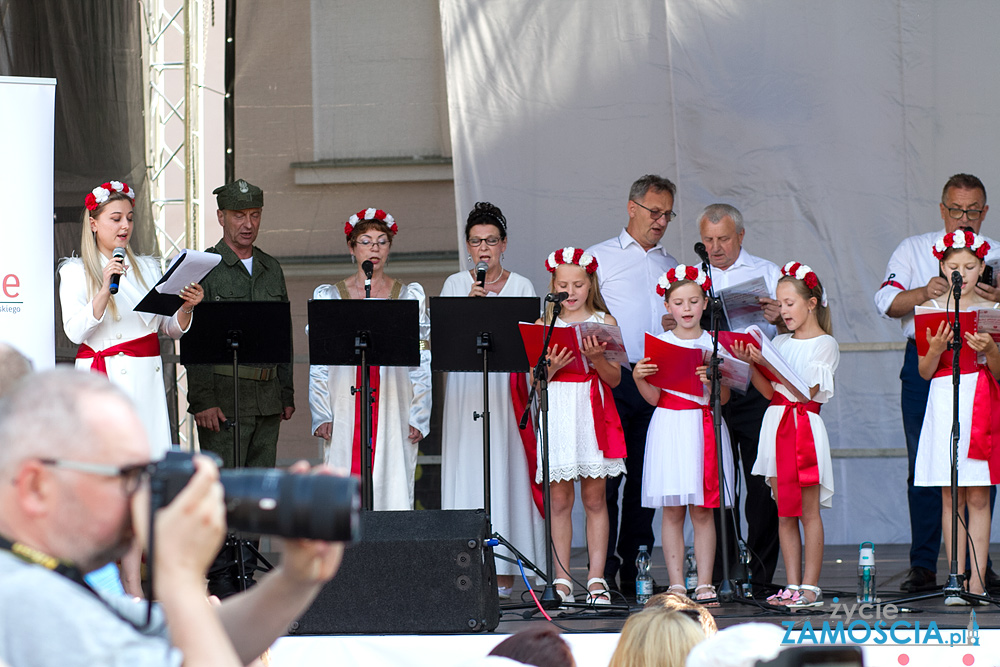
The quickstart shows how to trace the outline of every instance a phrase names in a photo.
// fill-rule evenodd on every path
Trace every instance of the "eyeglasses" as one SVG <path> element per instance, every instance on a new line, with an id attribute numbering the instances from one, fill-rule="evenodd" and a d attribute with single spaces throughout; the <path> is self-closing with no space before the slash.
<path id="1" fill-rule="evenodd" d="M 122 489 L 126 496 L 131 496 L 136 492 L 144 478 L 151 473 L 155 464 L 150 463 L 140 464 L 132 464 L 120 467 L 104 464 L 56 459 L 45 458 L 39 459 L 42 464 L 57 468 L 71 470 L 107 477 L 120 477 L 122 484 Z"/>
<path id="2" fill-rule="evenodd" d="M 665 216 L 668 216 L 668 222 L 676 217 L 676 212 L 671 210 L 665 211 L 659 211 L 651 209 L 633 200 L 629 200 L 649 212 L 653 221 L 656 221 Z"/>
<path id="3" fill-rule="evenodd" d="M 480 246 L 484 242 L 489 246 L 495 246 L 499 244 L 501 240 L 500 238 L 495 236 L 484 238 L 473 237 L 469 238 L 467 242 L 470 246 L 475 247 Z"/>
<path id="4" fill-rule="evenodd" d="M 984 210 L 980 209 L 963 209 L 957 207 L 953 208 L 945 206 L 949 214 L 952 219 L 959 220 L 965 215 L 968 221 L 977 221 L 981 216 Z"/>
<path id="5" fill-rule="evenodd" d="M 356 243 L 364 247 L 368 247 L 374 244 L 383 247 L 388 246 L 390 242 L 388 239 L 383 237 L 375 241 L 365 238 L 359 239 Z"/>

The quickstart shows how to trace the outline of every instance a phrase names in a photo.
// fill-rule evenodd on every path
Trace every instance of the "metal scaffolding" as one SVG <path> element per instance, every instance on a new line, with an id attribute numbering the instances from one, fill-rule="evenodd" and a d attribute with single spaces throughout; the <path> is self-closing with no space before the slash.
<path id="1" fill-rule="evenodd" d="M 143 22 L 145 78 L 146 166 L 156 244 L 165 269 L 169 259 L 186 248 L 200 249 L 203 227 L 204 194 L 201 176 L 204 170 L 202 123 L 204 108 L 206 36 L 208 21 L 214 21 L 215 0 L 140 0 Z M 163 360 L 176 368 L 178 435 L 181 446 L 190 449 L 197 438 L 193 420 L 186 412 L 186 373 L 175 356 Z"/>

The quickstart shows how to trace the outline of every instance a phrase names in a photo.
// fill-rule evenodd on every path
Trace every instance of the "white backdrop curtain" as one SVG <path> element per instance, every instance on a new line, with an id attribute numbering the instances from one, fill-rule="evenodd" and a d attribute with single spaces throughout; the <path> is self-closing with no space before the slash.
<path id="1" fill-rule="evenodd" d="M 862 449 L 864 455 L 837 457 L 834 508 L 824 513 L 827 542 L 909 542 L 904 457 L 866 455 L 904 447 L 899 406 L 900 350 L 878 350 L 879 344 L 903 341 L 898 322 L 880 319 L 871 302 L 893 248 L 906 236 L 942 228 L 937 206 L 942 185 L 953 172 L 972 172 L 1000 194 L 997 159 L 1000 86 L 990 72 L 1000 53 L 994 32 L 1000 23 L 1000 4 L 987 0 L 941 3 L 930 0 L 862 0 L 752 3 L 736 0 L 618 0 L 608 4 L 571 0 L 440 0 L 454 164 L 459 242 L 466 214 L 476 201 L 489 200 L 503 208 L 511 228 L 504 265 L 531 278 L 540 292 L 548 291 L 543 261 L 549 251 L 567 245 L 586 246 L 617 234 L 626 221 L 625 208 L 629 184 L 644 173 L 658 173 L 678 183 L 677 214 L 663 242 L 680 261 L 694 261 L 695 218 L 702 206 L 719 201 L 736 205 L 746 218 L 746 250 L 781 264 L 793 258 L 811 265 L 828 287 L 837 337 L 843 348 L 836 396 L 823 413 L 835 450 Z M 984 233 L 1000 238 L 1000 229 L 989 215 Z"/>

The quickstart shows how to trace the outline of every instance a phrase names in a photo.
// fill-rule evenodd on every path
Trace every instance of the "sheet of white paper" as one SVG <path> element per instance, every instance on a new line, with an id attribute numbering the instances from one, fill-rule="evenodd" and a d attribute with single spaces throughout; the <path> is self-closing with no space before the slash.
<path id="1" fill-rule="evenodd" d="M 735 332 L 742 332 L 752 325 L 762 326 L 766 323 L 759 300 L 761 298 L 771 298 L 764 277 L 758 276 L 748 281 L 731 286 L 724 290 L 719 294 L 731 330 Z"/>
<path id="2" fill-rule="evenodd" d="M 592 322 L 579 322 L 570 324 L 577 328 L 578 338 L 582 347 L 582 339 L 589 336 L 595 336 L 599 342 L 608 344 L 603 355 L 610 362 L 617 362 L 626 368 L 630 368 L 628 358 L 619 326 Z"/>
<path id="3" fill-rule="evenodd" d="M 161 280 L 154 288 L 162 294 L 179 294 L 184 287 L 191 283 L 200 282 L 221 260 L 222 255 L 186 249 L 175 258 Z"/>
<path id="4" fill-rule="evenodd" d="M 751 326 L 747 330 L 760 344 L 763 357 L 780 375 L 804 396 L 808 398 L 810 395 L 810 389 L 806 384 L 792 369 L 771 342 L 757 326 Z"/>

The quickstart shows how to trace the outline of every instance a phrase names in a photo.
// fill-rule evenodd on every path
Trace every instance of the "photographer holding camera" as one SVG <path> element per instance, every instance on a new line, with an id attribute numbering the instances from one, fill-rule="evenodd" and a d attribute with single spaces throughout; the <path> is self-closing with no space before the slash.
<path id="1" fill-rule="evenodd" d="M 226 534 L 226 505 L 217 467 L 207 456 L 193 458 L 193 474 L 173 500 L 154 515 L 155 583 L 159 600 L 147 625 L 147 605 L 125 597 L 102 597 L 87 586 L 82 575 L 122 556 L 137 533 L 142 539 L 148 526 L 149 443 L 139 418 L 127 397 L 100 375 L 57 369 L 30 377 L 0 403 L 0 659 L 14 664 L 55 665 L 131 664 L 154 665 L 244 665 L 260 655 L 306 608 L 339 567 L 343 544 L 301 539 L 287 539 L 281 564 L 252 589 L 213 608 L 207 600 L 205 575 Z M 309 469 L 303 461 L 289 471 L 301 473 Z"/>

